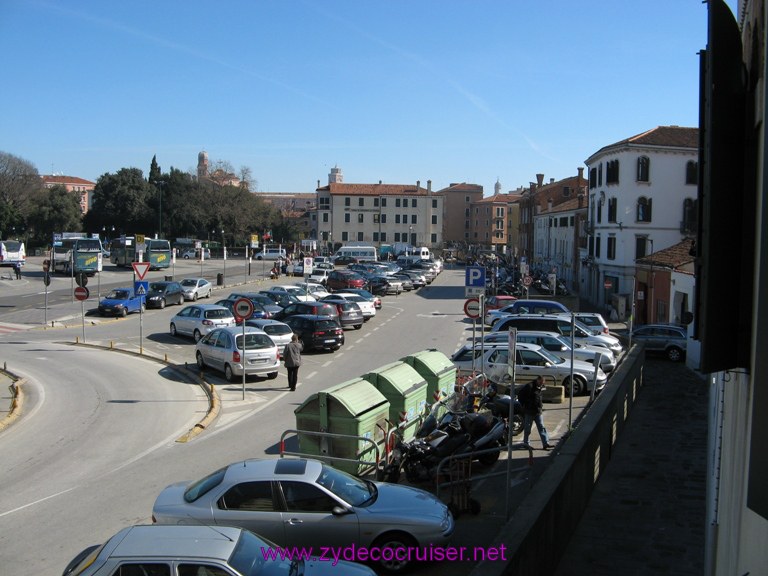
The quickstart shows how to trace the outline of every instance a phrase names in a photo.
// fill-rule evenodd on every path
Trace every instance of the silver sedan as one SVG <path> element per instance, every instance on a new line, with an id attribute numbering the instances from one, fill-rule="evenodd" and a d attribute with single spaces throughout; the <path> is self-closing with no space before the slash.
<path id="1" fill-rule="evenodd" d="M 218 470 L 197 481 L 172 484 L 161 492 L 153 505 L 153 521 L 163 524 L 211 524 L 246 528 L 282 546 L 327 547 L 347 547 L 351 545 L 378 550 L 447 545 L 454 529 L 454 519 L 447 506 L 430 493 L 415 488 L 360 479 L 313 459 L 254 459 L 236 462 Z M 388 570 L 400 570 L 408 564 L 408 558 L 399 554 L 381 554 L 381 566 Z"/>
<path id="2" fill-rule="evenodd" d="M 190 301 L 195 301 L 199 298 L 210 298 L 212 291 L 212 284 L 204 278 L 185 278 L 179 283 L 181 284 L 185 300 Z"/>

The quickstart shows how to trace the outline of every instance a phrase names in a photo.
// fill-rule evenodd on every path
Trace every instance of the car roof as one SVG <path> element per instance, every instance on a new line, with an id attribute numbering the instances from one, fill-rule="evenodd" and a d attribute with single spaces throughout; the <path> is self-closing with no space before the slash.
<path id="1" fill-rule="evenodd" d="M 202 310 L 223 309 L 227 311 L 231 311 L 226 307 L 221 305 L 213 304 L 191 304 L 186 306 L 181 310 L 188 308 L 194 307 L 198 308 Z"/>
<path id="2" fill-rule="evenodd" d="M 232 463 L 227 468 L 225 476 L 228 481 L 254 480 L 259 478 L 278 479 L 284 479 L 288 478 L 295 479 L 300 478 L 314 481 L 320 474 L 323 465 L 320 461 L 309 459 L 291 458 L 262 459 L 249 459 Z"/>
<path id="3" fill-rule="evenodd" d="M 492 348 L 494 349 L 503 347 L 509 344 L 506 342 L 498 342 L 492 343 L 486 342 L 482 343 L 478 342 L 474 346 L 471 344 L 465 345 L 464 348 L 472 348 L 476 349 L 485 348 L 487 349 Z M 536 344 L 516 342 L 516 349 L 531 350 L 538 350 L 542 347 Z"/>
<path id="4" fill-rule="evenodd" d="M 212 332 L 216 330 L 229 332 L 235 336 L 239 335 L 243 333 L 243 326 L 242 325 L 238 326 L 228 326 L 216 327 Z M 262 334 L 266 334 L 264 331 L 257 327 L 253 326 L 245 325 L 245 333 L 248 334 L 253 333 Z"/>
<path id="5" fill-rule="evenodd" d="M 286 323 L 291 319 L 298 318 L 307 319 L 315 321 L 322 320 L 330 320 L 334 321 L 339 322 L 338 317 L 334 316 L 325 315 L 305 314 L 295 314 L 285 318 Z"/>
<path id="6" fill-rule="evenodd" d="M 163 556 L 185 558 L 215 558 L 226 561 L 231 555 L 243 530 L 239 528 L 224 526 L 211 527 L 203 525 L 173 525 L 154 524 L 150 525 L 139 525 L 125 528 L 112 537 L 105 547 L 109 552 L 109 557 L 133 558 L 131 557 Z"/>

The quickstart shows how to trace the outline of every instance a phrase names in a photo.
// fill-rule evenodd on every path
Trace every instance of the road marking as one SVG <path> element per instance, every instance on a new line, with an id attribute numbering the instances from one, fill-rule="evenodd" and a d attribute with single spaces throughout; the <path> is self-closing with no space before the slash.
<path id="1" fill-rule="evenodd" d="M 309 379 L 313 378 L 317 373 L 317 371 L 314 371 L 307 375 L 306 378 Z"/>

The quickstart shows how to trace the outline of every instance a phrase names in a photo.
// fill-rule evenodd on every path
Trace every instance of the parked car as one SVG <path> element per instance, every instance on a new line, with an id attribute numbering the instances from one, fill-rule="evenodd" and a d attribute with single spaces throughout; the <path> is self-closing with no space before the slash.
<path id="1" fill-rule="evenodd" d="M 325 285 L 327 282 L 329 274 L 332 272 L 332 268 L 328 269 L 324 268 L 313 267 L 313 272 L 309 275 L 309 281 L 319 283 Z"/>
<path id="2" fill-rule="evenodd" d="M 373 301 L 367 299 L 361 295 L 349 292 L 338 292 L 323 298 L 321 300 L 331 302 L 341 300 L 357 303 L 362 313 L 364 320 L 368 320 L 376 315 L 376 309 Z"/>
<path id="3" fill-rule="evenodd" d="M 280 365 L 280 357 L 277 345 L 265 332 L 258 328 L 252 327 L 239 328 L 235 326 L 214 329 L 197 341 L 195 354 L 198 368 L 212 367 L 224 373 L 225 377 L 228 381 L 235 381 L 238 377 L 242 378 L 244 371 L 246 377 L 250 375 L 266 376 L 270 379 L 276 379 Z"/>
<path id="4" fill-rule="evenodd" d="M 168 575 L 190 576 L 206 575 L 291 576 L 296 574 L 297 563 L 263 556 L 264 549 L 274 548 L 275 544 L 245 529 L 227 526 L 185 525 L 164 525 L 154 524 L 130 526 L 122 529 L 104 543 L 86 548 L 69 563 L 63 572 L 64 576 L 117 576 Z M 333 568 L 333 574 L 341 576 L 375 576 L 375 572 L 360 564 L 339 561 Z M 319 576 L 328 573 L 328 561 L 305 559 L 300 562 L 302 576 Z"/>
<path id="5" fill-rule="evenodd" d="M 343 328 L 352 327 L 357 330 L 361 328 L 365 320 L 359 306 L 355 303 L 342 298 L 334 298 L 334 294 L 321 301 L 335 305 L 338 312 L 338 318 Z"/>
<path id="6" fill-rule="evenodd" d="M 242 460 L 219 469 L 196 481 L 177 482 L 165 488 L 156 499 L 152 511 L 153 520 L 162 524 L 189 522 L 247 528 L 282 546 L 300 546 L 308 548 L 355 546 L 364 549 L 409 546 L 422 548 L 447 545 L 454 530 L 454 519 L 447 505 L 430 493 L 413 487 L 360 479 L 317 460 L 280 458 Z M 391 571 L 401 571 L 408 564 L 407 555 L 383 555 L 382 567 Z"/>
<path id="7" fill-rule="evenodd" d="M 258 293 L 269 298 L 275 304 L 283 308 L 300 301 L 298 297 L 292 294 L 285 292 L 266 290 L 262 290 Z"/>
<path id="8" fill-rule="evenodd" d="M 333 259 L 333 264 L 336 266 L 344 266 L 358 262 L 358 258 L 350 256 L 340 256 Z"/>
<path id="9" fill-rule="evenodd" d="M 361 296 L 365 299 L 372 302 L 376 310 L 382 309 L 382 302 L 380 297 L 371 293 L 364 289 L 349 289 L 344 291 L 344 293 L 352 293 L 357 294 Z"/>
<path id="10" fill-rule="evenodd" d="M 312 295 L 294 285 L 271 285 L 267 292 L 281 294 L 288 294 L 293 296 L 300 301 L 310 301 L 317 300 Z"/>
<path id="11" fill-rule="evenodd" d="M 145 308 L 145 301 L 144 296 L 135 295 L 132 288 L 116 288 L 112 290 L 99 302 L 98 309 L 99 314 L 103 316 L 117 316 L 124 317 L 130 313 L 143 311 Z"/>
<path id="12" fill-rule="evenodd" d="M 578 344 L 574 344 L 570 337 L 551 332 L 537 331 L 518 331 L 516 342 L 523 343 L 536 344 L 555 355 L 570 361 L 571 353 L 575 359 L 592 364 L 596 355 L 600 356 L 600 368 L 607 373 L 612 371 L 616 365 L 616 361 L 612 352 L 605 348 Z M 490 332 L 491 335 L 498 334 L 502 335 L 506 333 Z"/>
<path id="13" fill-rule="evenodd" d="M 303 344 L 305 350 L 326 349 L 334 351 L 339 349 L 345 342 L 344 332 L 337 316 L 298 314 L 283 319 L 285 323 L 289 325 L 292 331 L 298 335 Z"/>
<path id="14" fill-rule="evenodd" d="M 560 385 L 566 387 L 566 394 L 570 394 L 571 378 L 571 362 L 552 354 L 538 345 L 519 343 L 516 345 L 515 372 L 515 386 L 521 386 L 540 376 L 544 377 L 545 385 Z M 489 380 L 503 386 L 509 386 L 511 379 L 509 372 L 509 348 L 507 344 L 498 345 L 474 346 L 470 345 L 464 346 L 452 355 L 451 359 L 459 374 L 472 374 L 474 357 L 474 371 L 483 371 Z M 573 395 L 588 393 L 593 387 L 594 367 L 589 363 L 574 359 L 573 366 Z M 598 367 L 596 392 L 601 390 L 607 381 L 607 375 Z"/>
<path id="15" fill-rule="evenodd" d="M 520 314 L 553 314 L 570 312 L 568 308 L 562 304 L 553 300 L 542 300 L 516 299 L 515 301 L 500 308 L 496 309 L 488 309 L 486 306 L 485 325 L 492 326 L 501 316 Z"/>
<path id="16" fill-rule="evenodd" d="M 148 286 L 148 292 L 146 296 L 146 305 L 150 308 L 163 308 L 167 305 L 179 305 L 183 304 L 185 300 L 183 290 L 179 282 L 171 281 L 160 281 L 158 282 L 150 282 Z"/>
<path id="17" fill-rule="evenodd" d="M 318 300 L 330 294 L 326 289 L 324 285 L 316 282 L 308 281 L 310 282 L 297 282 L 296 285 L 302 292 L 307 292 L 317 300 Z"/>
<path id="18" fill-rule="evenodd" d="M 196 341 L 213 330 L 220 327 L 235 326 L 235 319 L 232 313 L 226 307 L 210 304 L 194 304 L 184 308 L 170 319 L 170 332 L 172 336 L 181 335 L 192 336 Z"/>
<path id="19" fill-rule="evenodd" d="M 583 312 L 574 312 L 574 317 L 592 330 L 596 334 L 610 334 L 610 329 L 607 323 L 601 314 L 597 313 Z"/>
<path id="20" fill-rule="evenodd" d="M 682 360 L 685 356 L 687 349 L 687 328 L 680 326 L 668 324 L 651 324 L 641 326 L 633 330 L 632 335 L 632 341 L 644 344 L 646 352 L 655 353 L 662 353 L 670 360 L 676 362 Z"/>
<path id="21" fill-rule="evenodd" d="M 255 308 L 257 304 L 264 308 L 264 309 L 270 313 L 270 317 L 274 317 L 275 314 L 281 311 L 284 308 L 278 304 L 271 298 L 261 293 L 245 292 L 247 293 L 233 292 L 226 298 L 234 302 L 234 301 L 240 298 L 247 298 L 253 303 Z"/>
<path id="22" fill-rule="evenodd" d="M 402 272 L 401 272 L 390 275 L 389 277 L 400 282 L 402 287 L 402 290 L 407 292 L 412 291 L 415 287 L 411 276 Z"/>
<path id="23" fill-rule="evenodd" d="M 368 278 L 366 285 L 366 287 L 371 293 L 381 295 L 399 295 L 402 291 L 402 283 L 395 278 L 383 276 L 373 276 Z"/>
<path id="24" fill-rule="evenodd" d="M 335 266 L 332 261 L 328 260 L 320 262 L 315 262 L 313 266 L 313 269 L 317 270 L 318 269 L 331 271 L 335 269 Z"/>
<path id="25" fill-rule="evenodd" d="M 344 270 L 334 270 L 329 275 L 326 284 L 327 288 L 333 291 L 345 290 L 349 288 L 363 288 L 367 281 L 360 275 L 352 271 Z"/>
<path id="26" fill-rule="evenodd" d="M 205 250 L 203 254 L 205 260 L 211 259 L 211 252 L 209 248 L 203 249 L 187 249 L 180 254 L 183 259 L 200 259 L 201 250 Z"/>
<path id="27" fill-rule="evenodd" d="M 486 311 L 488 311 L 503 308 L 513 303 L 518 299 L 514 296 L 508 295 L 495 295 L 485 298 L 485 307 Z"/>
<path id="28" fill-rule="evenodd" d="M 187 300 L 195 301 L 199 298 L 210 298 L 213 288 L 211 283 L 204 278 L 186 278 L 180 281 L 183 291 L 184 299 Z"/>
<path id="29" fill-rule="evenodd" d="M 253 314 L 247 319 L 268 319 L 272 317 L 272 313 L 264 307 L 266 306 L 259 303 L 251 301 L 253 308 Z M 235 300 L 223 299 L 214 303 L 217 305 L 226 307 L 234 316 Z M 237 322 L 239 326 L 241 322 Z"/>
<path id="30" fill-rule="evenodd" d="M 415 290 L 416 289 L 426 286 L 428 282 L 424 274 L 417 270 L 401 270 L 395 274 L 400 274 L 406 275 L 410 278 Z"/>
<path id="31" fill-rule="evenodd" d="M 291 304 L 279 312 L 275 314 L 274 319 L 283 321 L 292 315 L 301 314 L 320 315 L 338 318 L 338 311 L 335 305 L 330 303 L 319 301 L 311 302 L 298 302 Z"/>
<path id="32" fill-rule="evenodd" d="M 278 351 L 282 355 L 283 347 L 291 341 L 293 332 L 289 326 L 283 322 L 272 319 L 258 319 L 252 318 L 245 321 L 246 325 L 263 330 L 275 343 L 278 347 Z"/>

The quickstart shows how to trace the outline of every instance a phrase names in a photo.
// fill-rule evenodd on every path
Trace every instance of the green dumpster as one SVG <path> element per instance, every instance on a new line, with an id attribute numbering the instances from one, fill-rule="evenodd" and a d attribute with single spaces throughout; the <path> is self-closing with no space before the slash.
<path id="1" fill-rule="evenodd" d="M 429 349 L 406 356 L 400 359 L 414 368 L 427 382 L 427 402 L 433 403 L 453 392 L 456 379 L 456 368 L 449 357 L 434 349 Z"/>
<path id="2" fill-rule="evenodd" d="M 357 438 L 364 437 L 377 443 L 382 449 L 387 425 L 386 421 L 390 409 L 388 400 L 370 383 L 360 377 L 337 385 L 311 395 L 294 411 L 296 419 L 300 452 L 309 456 L 326 456 L 365 461 L 375 465 L 376 453 L 371 443 Z M 354 474 L 362 473 L 368 466 L 357 463 L 329 460 L 330 464 L 339 469 Z M 319 432 L 346 435 L 342 438 L 300 433 L 302 431 Z"/>
<path id="3" fill-rule="evenodd" d="M 374 385 L 390 403 L 389 420 L 396 426 L 404 422 L 415 421 L 425 410 L 427 402 L 427 382 L 415 369 L 402 361 L 398 361 L 384 366 L 362 376 Z M 408 439 L 413 437 L 417 427 L 417 423 L 405 428 L 403 438 Z"/>

